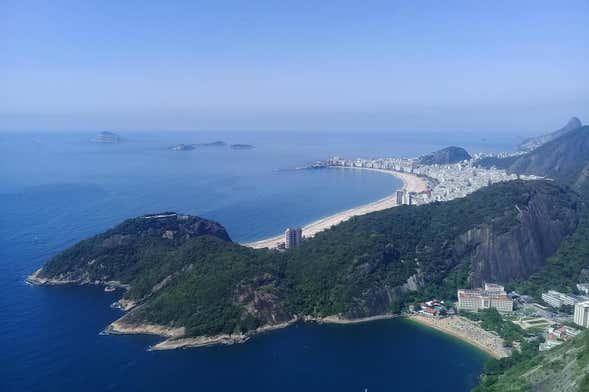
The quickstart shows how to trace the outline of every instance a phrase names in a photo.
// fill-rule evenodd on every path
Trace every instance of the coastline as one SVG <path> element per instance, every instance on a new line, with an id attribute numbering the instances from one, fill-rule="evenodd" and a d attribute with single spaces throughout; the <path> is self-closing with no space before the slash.
<path id="1" fill-rule="evenodd" d="M 155 351 L 170 350 L 182 348 L 194 348 L 218 345 L 228 345 L 244 343 L 251 338 L 264 333 L 281 329 L 286 328 L 298 322 L 308 322 L 320 324 L 335 324 L 340 325 L 355 324 L 381 320 L 397 318 L 403 316 L 392 314 L 387 314 L 355 319 L 347 319 L 336 315 L 319 318 L 310 316 L 300 317 L 295 317 L 288 321 L 276 324 L 263 326 L 249 332 L 240 334 L 223 334 L 208 336 L 185 337 L 185 327 L 173 328 L 155 324 L 128 324 L 119 319 L 110 324 L 103 332 L 107 334 L 141 334 L 161 336 L 164 340 L 148 348 L 149 351 Z"/>
<path id="2" fill-rule="evenodd" d="M 496 335 L 483 329 L 475 323 L 463 317 L 457 316 L 451 316 L 439 319 L 412 314 L 405 317 L 409 320 L 452 336 L 458 339 L 474 346 L 496 359 L 499 359 L 510 356 L 509 351 L 503 347 L 503 339 Z"/>
<path id="3" fill-rule="evenodd" d="M 396 197 L 395 192 L 385 198 L 340 212 L 334 214 L 305 225 L 302 229 L 304 237 L 309 238 L 314 236 L 318 233 L 347 220 L 355 216 L 359 216 L 397 206 Z M 345 169 L 374 171 L 383 173 L 394 176 L 403 182 L 403 187 L 397 190 L 405 190 L 409 192 L 421 192 L 427 189 L 427 182 L 421 177 L 410 173 L 379 169 L 346 167 L 329 167 L 333 169 Z M 284 241 L 283 234 L 262 240 L 241 244 L 255 249 L 266 248 L 275 249 Z"/>
<path id="4" fill-rule="evenodd" d="M 148 351 L 157 351 L 194 348 L 222 345 L 229 345 L 245 343 L 257 335 L 289 327 L 299 322 L 308 323 L 346 325 L 398 318 L 403 318 L 428 328 L 436 330 L 473 346 L 497 360 L 511 355 L 510 350 L 503 347 L 503 339 L 496 335 L 483 329 L 472 321 L 459 316 L 451 316 L 439 319 L 413 314 L 409 315 L 393 314 L 386 314 L 356 319 L 346 319 L 336 315 L 319 318 L 310 316 L 296 317 L 285 322 L 271 325 L 266 325 L 246 333 L 234 334 L 223 334 L 208 336 L 185 337 L 185 327 L 174 328 L 153 324 L 126 324 L 119 319 L 115 321 L 103 331 L 107 334 L 143 334 L 161 336 L 164 340 L 149 347 Z"/>

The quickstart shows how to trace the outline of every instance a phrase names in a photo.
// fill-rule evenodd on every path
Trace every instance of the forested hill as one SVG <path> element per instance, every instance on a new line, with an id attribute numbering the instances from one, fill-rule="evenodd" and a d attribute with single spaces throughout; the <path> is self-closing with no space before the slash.
<path id="1" fill-rule="evenodd" d="M 434 164 L 443 165 L 457 163 L 462 161 L 471 159 L 470 154 L 463 148 L 454 146 L 450 146 L 427 155 L 421 156 L 418 160 L 420 164 L 427 165 L 436 165 Z"/>
<path id="2" fill-rule="evenodd" d="M 568 132 L 563 135 L 540 146 L 527 154 L 505 158 L 488 158 L 480 160 L 477 164 L 487 167 L 493 166 L 520 174 L 532 174 L 550 178 L 572 186 L 578 188 L 589 182 L 589 126 L 584 126 Z"/>
<path id="3" fill-rule="evenodd" d="M 227 233 L 219 224 L 198 218 L 169 214 L 131 219 L 113 229 L 78 244 L 52 259 L 34 278 L 39 283 L 76 282 L 80 283 L 118 281 L 129 286 L 124 299 L 139 304 L 120 321 L 131 325 L 144 323 L 186 328 L 186 334 L 191 336 L 250 331 L 260 326 L 277 324 L 295 317 L 340 315 L 351 318 L 382 314 L 399 308 L 404 302 L 427 296 L 452 297 L 457 286 L 477 284 L 484 280 L 503 282 L 526 278 L 543 267 L 547 258 L 558 249 L 562 240 L 575 231 L 580 213 L 585 207 L 574 194 L 546 181 L 513 181 L 484 188 L 466 198 L 420 206 L 403 206 L 354 218 L 319 234 L 295 249 L 284 252 L 252 249 L 230 242 Z"/>
<path id="4" fill-rule="evenodd" d="M 543 353 L 537 353 L 526 358 L 522 355 L 516 354 L 515 358 L 507 358 L 497 362 L 489 362 L 494 364 L 492 369 L 489 365 L 480 385 L 472 392 L 524 392 L 533 391 L 542 392 L 589 391 L 589 332 L 585 331 L 574 339 Z"/>

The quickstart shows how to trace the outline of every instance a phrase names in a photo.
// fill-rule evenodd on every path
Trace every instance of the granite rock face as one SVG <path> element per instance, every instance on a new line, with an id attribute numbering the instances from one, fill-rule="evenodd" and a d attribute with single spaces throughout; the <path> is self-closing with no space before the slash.
<path id="1" fill-rule="evenodd" d="M 574 231 L 578 223 L 577 215 L 574 208 L 554 210 L 553 205 L 553 200 L 545 194 L 539 194 L 532 197 L 526 206 L 517 206 L 517 223 L 504 232 L 493 229 L 492 225 L 484 224 L 465 233 L 456 240 L 455 248 L 457 257 L 461 263 L 468 262 L 471 266 L 471 283 L 476 286 L 486 282 L 508 282 L 514 280 L 525 279 L 542 267 L 548 257 L 555 253 L 563 239 Z"/>

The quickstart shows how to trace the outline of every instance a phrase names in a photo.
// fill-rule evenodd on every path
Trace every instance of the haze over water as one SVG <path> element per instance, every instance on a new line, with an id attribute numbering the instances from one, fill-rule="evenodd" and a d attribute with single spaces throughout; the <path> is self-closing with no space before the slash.
<path id="1" fill-rule="evenodd" d="M 173 211 L 195 214 L 221 222 L 236 242 L 257 240 L 280 233 L 288 225 L 302 225 L 333 213 L 382 198 L 400 186 L 399 181 L 385 174 L 359 171 L 319 170 L 294 171 L 290 169 L 333 155 L 348 157 L 414 156 L 456 143 L 473 151 L 510 150 L 518 140 L 513 136 L 499 136 L 489 139 L 455 133 L 451 136 L 434 132 L 422 134 L 312 133 L 125 133 L 126 142 L 116 145 L 89 144 L 92 133 L 0 133 L 0 370 L 0 391 L 117 390 L 153 391 L 168 387 L 196 390 L 340 390 L 344 391 L 421 390 L 462 391 L 475 385 L 486 355 L 461 342 L 402 320 L 390 320 L 350 326 L 301 325 L 260 336 L 243 345 L 162 352 L 145 351 L 159 338 L 147 336 L 100 336 L 99 331 L 122 314 L 108 307 L 121 293 L 105 293 L 97 287 L 36 287 L 26 285 L 23 279 L 60 251 L 129 217 L 152 212 Z M 179 143 L 211 142 L 215 140 L 256 145 L 254 150 L 234 151 L 227 148 L 208 148 L 182 152 L 168 151 L 167 147 Z"/>

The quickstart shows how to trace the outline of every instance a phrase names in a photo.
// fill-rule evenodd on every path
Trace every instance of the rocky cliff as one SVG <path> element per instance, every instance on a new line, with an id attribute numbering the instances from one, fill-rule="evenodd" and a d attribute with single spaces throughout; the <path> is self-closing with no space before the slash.
<path id="1" fill-rule="evenodd" d="M 486 223 L 469 230 L 457 238 L 455 245 L 456 257 L 463 263 L 469 263 L 471 272 L 470 280 L 473 285 L 477 286 L 485 282 L 506 282 L 525 279 L 544 266 L 546 259 L 556 252 L 564 238 L 575 230 L 578 223 L 578 217 L 577 208 L 573 207 L 576 203 L 571 199 L 571 208 L 560 209 L 556 212 L 552 205 L 558 195 L 542 193 L 535 193 L 529 196 L 527 203 L 514 206 L 514 223 L 504 230 L 495 230 L 492 224 Z"/>

